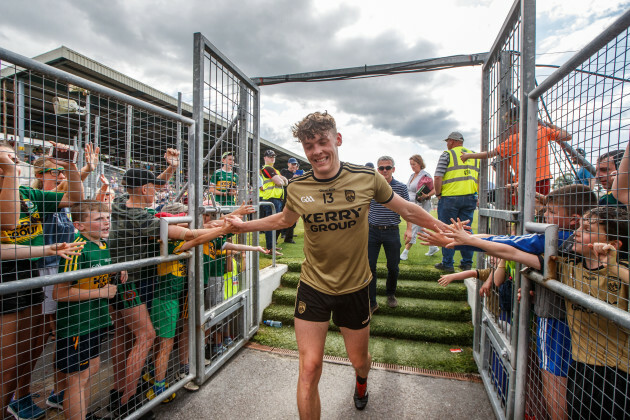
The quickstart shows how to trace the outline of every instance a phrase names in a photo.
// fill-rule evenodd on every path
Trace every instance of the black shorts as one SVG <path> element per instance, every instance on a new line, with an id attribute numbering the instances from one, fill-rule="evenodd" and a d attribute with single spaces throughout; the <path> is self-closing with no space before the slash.
<path id="1" fill-rule="evenodd" d="M 90 360 L 100 356 L 100 345 L 107 330 L 107 328 L 102 329 L 96 330 L 83 335 L 63 338 L 57 338 L 56 345 L 56 369 L 64 373 L 73 373 L 82 371 L 88 368 Z"/>
<path id="2" fill-rule="evenodd" d="M 329 295 L 321 292 L 301 281 L 298 286 L 294 314 L 295 318 L 308 321 L 319 322 L 328 322 L 331 317 L 331 311 L 333 322 L 339 327 L 345 327 L 350 329 L 357 330 L 367 327 L 370 322 L 369 285 L 358 291 L 346 294 L 338 295 Z"/>
<path id="3" fill-rule="evenodd" d="M 0 314 L 8 314 L 17 312 L 33 305 L 40 304 L 44 301 L 44 293 L 42 287 L 1 295 L 0 296 Z M 17 280 L 27 279 L 39 276 L 38 265 L 37 261 L 33 261 L 28 259 L 22 259 L 20 260 L 8 260 L 2 261 L 0 270 L 1 282 L 5 283 Z"/>
<path id="4" fill-rule="evenodd" d="M 577 362 L 573 362 L 569 368 L 567 388 L 567 410 L 570 418 L 602 418 L 621 419 L 630 418 L 630 375 L 621 369 L 605 366 L 598 366 Z"/>

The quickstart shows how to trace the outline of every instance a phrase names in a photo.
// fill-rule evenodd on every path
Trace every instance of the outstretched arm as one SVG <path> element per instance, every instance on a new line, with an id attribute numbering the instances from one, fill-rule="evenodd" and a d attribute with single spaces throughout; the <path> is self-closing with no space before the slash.
<path id="1" fill-rule="evenodd" d="M 499 155 L 499 151 L 497 149 L 493 149 L 493 150 L 483 152 L 471 153 L 462 153 L 461 156 L 462 162 L 466 162 L 469 159 L 488 159 L 496 156 Z"/>
<path id="2" fill-rule="evenodd" d="M 432 229 L 437 228 L 444 229 L 447 225 L 436 219 L 429 213 L 421 207 L 404 199 L 396 194 L 394 194 L 392 200 L 383 205 L 387 208 L 397 213 L 408 222 L 424 227 Z"/>
<path id="3" fill-rule="evenodd" d="M 0 227 L 4 230 L 12 230 L 16 228 L 19 222 L 20 212 L 20 205 L 19 184 L 17 164 L 13 153 L 4 151 L 0 151 L 0 202 L 2 206 L 0 213 Z"/>
<path id="4" fill-rule="evenodd" d="M 285 207 L 282 212 L 260 219 L 244 222 L 240 218 L 231 216 L 227 218 L 227 219 L 232 227 L 231 232 L 234 233 L 242 233 L 258 231 L 267 231 L 284 229 L 293 225 L 299 218 L 299 214 L 292 211 Z"/>
<path id="5" fill-rule="evenodd" d="M 456 245 L 469 245 L 477 247 L 489 254 L 507 260 L 515 261 L 536 269 L 541 269 L 540 262 L 538 256 L 521 251 L 516 248 L 506 244 L 498 243 L 489 241 L 485 241 L 467 233 L 464 228 L 462 222 L 454 222 L 452 225 L 448 225 L 446 230 L 441 233 L 453 241 L 446 247 L 450 248 Z"/>

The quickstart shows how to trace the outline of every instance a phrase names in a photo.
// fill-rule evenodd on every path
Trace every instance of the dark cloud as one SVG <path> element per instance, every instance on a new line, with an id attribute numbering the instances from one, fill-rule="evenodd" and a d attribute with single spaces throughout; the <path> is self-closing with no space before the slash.
<path id="1" fill-rule="evenodd" d="M 319 11 L 314 0 L 241 1 L 236 4 L 229 0 L 177 2 L 159 1 L 154 2 L 126 1 L 89 2 L 33 0 L 28 2 L 7 2 L 3 6 L 3 21 L 0 36 L 14 51 L 27 55 L 36 55 L 63 44 L 91 58 L 173 95 L 179 90 L 190 96 L 192 81 L 193 32 L 201 32 L 249 76 L 263 76 L 407 61 L 436 56 L 437 47 L 429 41 L 421 41 L 409 46 L 397 33 L 391 31 L 377 34 L 365 33 L 353 37 L 341 36 L 340 31 L 358 20 L 360 9 L 342 5 L 327 12 Z M 373 128 L 441 148 L 442 143 L 433 143 L 456 123 L 449 108 L 438 106 L 430 95 L 436 81 L 433 73 L 347 81 L 262 87 L 263 95 L 275 95 L 300 104 L 334 103 L 338 109 L 367 122 Z M 42 48 L 36 51 L 20 51 L 20 39 L 9 39 L 12 35 L 22 33 L 32 39 L 30 45 Z M 286 140 L 288 134 L 267 126 L 262 121 L 263 136 L 277 136 Z"/>

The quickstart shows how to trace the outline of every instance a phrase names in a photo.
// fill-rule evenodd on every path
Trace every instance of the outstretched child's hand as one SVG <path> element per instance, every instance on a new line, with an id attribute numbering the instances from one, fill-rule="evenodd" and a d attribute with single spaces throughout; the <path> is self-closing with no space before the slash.
<path id="1" fill-rule="evenodd" d="M 483 297 L 490 295 L 490 293 L 492 285 L 492 277 L 489 278 L 490 281 L 488 281 L 484 282 L 479 291 L 480 296 Z"/>
<path id="2" fill-rule="evenodd" d="M 617 261 L 617 250 L 613 245 L 605 243 L 594 243 L 587 246 L 591 248 L 596 255 L 599 262 L 604 265 L 616 265 Z"/>
<path id="3" fill-rule="evenodd" d="M 462 222 L 458 217 L 457 221 L 451 219 L 452 224 L 448 226 L 446 231 L 442 232 L 445 237 L 451 239 L 450 243 L 445 247 L 452 248 L 457 245 L 467 245 L 472 237 L 466 230 L 465 227 L 465 222 Z"/>
<path id="4" fill-rule="evenodd" d="M 260 246 L 258 246 L 257 248 L 256 246 L 256 251 L 261 252 L 265 254 L 270 255 L 272 251 L 269 249 L 264 248 Z"/>
<path id="5" fill-rule="evenodd" d="M 463 280 L 474 275 L 475 273 L 468 270 L 468 271 L 459 272 L 441 276 L 439 280 L 438 278 L 438 283 L 443 286 L 446 286 L 452 282 L 456 280 Z"/>
<path id="6" fill-rule="evenodd" d="M 253 205 L 249 205 L 244 202 L 243 202 L 239 208 L 230 214 L 230 215 L 235 216 L 240 216 L 254 213 L 256 211 Z"/>
<path id="7" fill-rule="evenodd" d="M 60 243 L 49 245 L 45 247 L 45 256 L 59 256 L 65 259 L 70 260 L 72 259 L 72 256 L 79 255 L 81 250 L 86 243 L 85 241 L 81 242 L 65 243 Z"/>
<path id="8" fill-rule="evenodd" d="M 417 238 L 420 239 L 422 245 L 431 246 L 446 247 L 451 241 L 439 232 L 439 230 L 431 230 L 426 228 L 422 228 L 424 229 L 418 233 Z"/>

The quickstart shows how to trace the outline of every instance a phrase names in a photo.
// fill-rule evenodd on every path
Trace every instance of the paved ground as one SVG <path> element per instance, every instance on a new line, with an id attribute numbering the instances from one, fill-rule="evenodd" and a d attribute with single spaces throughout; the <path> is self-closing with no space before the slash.
<path id="1" fill-rule="evenodd" d="M 353 407 L 354 374 L 351 366 L 325 362 L 319 389 L 322 401 L 322 419 L 381 419 L 385 418 L 408 419 L 495 419 L 495 417 L 482 384 L 448 379 L 439 379 L 423 376 L 397 373 L 376 369 L 371 371 L 369 382 L 370 401 L 365 411 L 359 412 Z M 195 419 L 234 418 L 261 419 L 296 419 L 298 415 L 295 400 L 298 366 L 298 359 L 293 356 L 282 355 L 246 348 L 242 348 L 239 353 L 196 393 L 180 391 L 176 400 L 158 411 L 158 418 Z"/>

